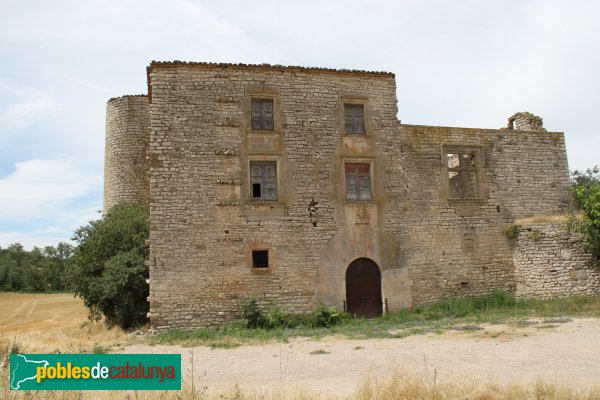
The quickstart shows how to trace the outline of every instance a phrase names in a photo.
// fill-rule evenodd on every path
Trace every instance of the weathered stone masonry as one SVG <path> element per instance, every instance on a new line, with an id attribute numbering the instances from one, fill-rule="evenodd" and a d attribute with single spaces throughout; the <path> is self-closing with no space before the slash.
<path id="1" fill-rule="evenodd" d="M 270 301 L 285 305 L 289 311 L 305 312 L 319 299 L 338 308 L 363 314 L 363 306 L 377 314 L 430 303 L 449 296 L 482 294 L 498 288 L 514 292 L 519 288 L 511 242 L 502 235 L 502 226 L 522 217 L 566 212 L 569 204 L 569 178 L 563 134 L 543 130 L 540 118 L 524 112 L 510 118 L 509 127 L 497 130 L 417 126 L 398 123 L 395 78 L 391 73 L 257 65 L 153 62 L 148 68 L 148 96 L 116 98 L 108 102 L 105 184 L 105 210 L 120 202 L 149 202 L 150 211 L 150 317 L 153 327 L 197 327 L 225 322 L 238 317 L 242 303 L 253 297 L 266 307 Z"/>
<path id="2" fill-rule="evenodd" d="M 519 225 L 514 252 L 514 259 L 517 289 L 517 296 L 542 298 L 559 297 L 574 295 L 597 295 L 600 291 L 600 270 L 590 267 L 590 255 L 583 251 L 581 244 L 584 239 L 581 235 L 567 231 L 563 223 L 523 223 Z"/>

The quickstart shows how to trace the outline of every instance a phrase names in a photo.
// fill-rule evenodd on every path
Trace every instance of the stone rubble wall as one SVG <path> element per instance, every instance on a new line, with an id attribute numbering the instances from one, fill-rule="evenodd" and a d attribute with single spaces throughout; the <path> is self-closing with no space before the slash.
<path id="1" fill-rule="evenodd" d="M 582 235 L 567 231 L 563 223 L 534 223 L 520 225 L 514 248 L 514 259 L 516 282 L 516 294 L 518 298 L 544 298 L 563 297 L 575 295 L 600 295 L 600 270 L 589 266 L 589 255 L 582 248 Z"/>
<path id="2" fill-rule="evenodd" d="M 413 306 L 427 305 L 448 297 L 481 295 L 497 289 L 515 292 L 515 279 L 511 243 L 502 233 L 502 226 L 518 218 L 540 214 L 564 213 L 569 208 L 569 179 L 563 133 L 504 131 L 500 130 L 401 125 L 399 139 L 402 152 L 395 167 L 402 174 L 389 182 L 390 187 L 388 219 L 396 223 L 388 226 L 401 248 L 400 257 L 411 273 Z M 482 167 L 480 179 L 481 192 L 478 199 L 462 200 L 450 200 L 442 187 L 445 173 L 442 146 L 462 146 L 470 146 L 482 152 Z"/>
<path id="3" fill-rule="evenodd" d="M 547 131 L 543 126 L 543 119 L 540 117 L 532 114 L 528 112 L 520 112 L 515 114 L 508 119 L 509 123 L 508 128 L 509 130 L 526 131 Z"/>

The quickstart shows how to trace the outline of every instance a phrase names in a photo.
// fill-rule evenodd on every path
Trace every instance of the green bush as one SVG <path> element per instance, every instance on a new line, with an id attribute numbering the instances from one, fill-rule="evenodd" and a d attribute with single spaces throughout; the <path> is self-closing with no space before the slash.
<path id="1" fill-rule="evenodd" d="M 117 325 L 125 329 L 137 326 L 146 322 L 148 287 L 146 283 L 148 272 L 143 262 L 149 253 L 144 243 L 149 234 L 147 222 L 148 216 L 147 205 L 116 205 L 100 220 L 92 221 L 76 231 L 73 240 L 78 242 L 67 275 L 68 281 L 76 295 L 82 298 L 90 313 L 90 318 L 98 320 L 104 314 L 108 325 Z"/>
<path id="2" fill-rule="evenodd" d="M 312 323 L 312 327 L 321 327 L 328 328 L 332 326 L 340 324 L 346 315 L 341 313 L 336 310 L 321 303 L 316 307 L 311 315 Z"/>
<path id="3" fill-rule="evenodd" d="M 242 313 L 243 317 L 246 321 L 247 328 L 254 329 L 259 328 L 263 328 L 267 326 L 267 321 L 258 306 L 256 299 L 251 299 L 244 304 Z"/>
<path id="4" fill-rule="evenodd" d="M 293 313 L 288 312 L 285 308 L 277 304 L 273 304 L 265 316 L 260 309 L 256 300 L 252 299 L 244 304 L 242 315 L 245 320 L 247 328 L 253 329 L 258 328 L 268 329 L 306 327 L 329 328 L 332 326 L 340 324 L 344 319 L 349 317 L 347 314 L 341 313 L 336 310 L 321 303 L 318 304 L 311 313 L 307 314 Z"/>
<path id="5" fill-rule="evenodd" d="M 573 192 L 575 200 L 578 206 L 583 213 L 583 219 L 578 219 L 573 216 L 568 223 L 569 230 L 570 229 L 583 234 L 585 238 L 583 243 L 584 247 L 592 256 L 592 265 L 600 269 L 600 169 L 596 166 L 583 172 L 575 171 L 571 173 L 571 178 L 573 186 Z"/>
<path id="6" fill-rule="evenodd" d="M 509 224 L 504 224 L 502 228 L 503 235 L 510 239 L 514 239 L 517 238 L 518 234 L 518 225 L 517 225 L 511 223 Z"/>

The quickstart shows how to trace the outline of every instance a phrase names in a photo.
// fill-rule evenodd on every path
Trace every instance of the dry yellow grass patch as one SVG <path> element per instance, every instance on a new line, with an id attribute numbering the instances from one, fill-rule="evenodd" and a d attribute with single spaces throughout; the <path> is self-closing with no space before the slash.
<path id="1" fill-rule="evenodd" d="M 50 400 L 62 399 L 67 400 L 193 400 L 315 400 L 335 399 L 356 400 L 453 400 L 457 399 L 484 400 L 600 400 L 600 386 L 586 386 L 561 382 L 540 380 L 533 382 L 502 384 L 472 380 L 468 378 L 458 378 L 439 383 L 432 374 L 425 376 L 397 373 L 390 377 L 374 379 L 365 379 L 353 395 L 347 396 L 324 395 L 310 391 L 310 388 L 291 388 L 265 387 L 258 390 L 235 386 L 223 391 L 212 391 L 205 387 L 193 392 L 189 387 L 181 391 L 106 391 L 32 392 L 8 390 L 8 370 L 0 366 L 0 398 L 14 400 L 27 400 L 31 399 Z"/>
<path id="2" fill-rule="evenodd" d="M 533 224 L 540 223 L 562 223 L 567 222 L 571 215 L 572 214 L 542 214 L 529 217 L 515 219 L 514 224 L 519 225 Z M 576 216 L 577 219 L 581 219 L 583 213 L 579 212 Z"/>
<path id="3" fill-rule="evenodd" d="M 10 343 L 15 341 L 24 346 L 27 352 L 89 352 L 95 345 L 108 346 L 127 339 L 127 335 L 123 331 L 117 328 L 107 330 L 101 322 L 90 322 L 87 317 L 88 313 L 81 299 L 75 298 L 70 294 L 30 294 L 0 293 L 0 345 Z"/>

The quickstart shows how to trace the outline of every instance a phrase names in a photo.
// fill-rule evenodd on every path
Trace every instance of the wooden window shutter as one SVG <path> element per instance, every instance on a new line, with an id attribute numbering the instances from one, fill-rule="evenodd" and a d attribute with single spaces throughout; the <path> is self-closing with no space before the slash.
<path id="1" fill-rule="evenodd" d="M 344 104 L 345 134 L 365 134 L 365 129 L 364 105 L 362 104 Z"/>
<path id="2" fill-rule="evenodd" d="M 273 99 L 251 99 L 251 128 L 254 130 L 274 130 L 274 103 Z"/>
<path id="3" fill-rule="evenodd" d="M 345 175 L 346 197 L 347 201 L 372 201 L 371 187 L 370 168 L 370 163 L 345 163 Z"/>

